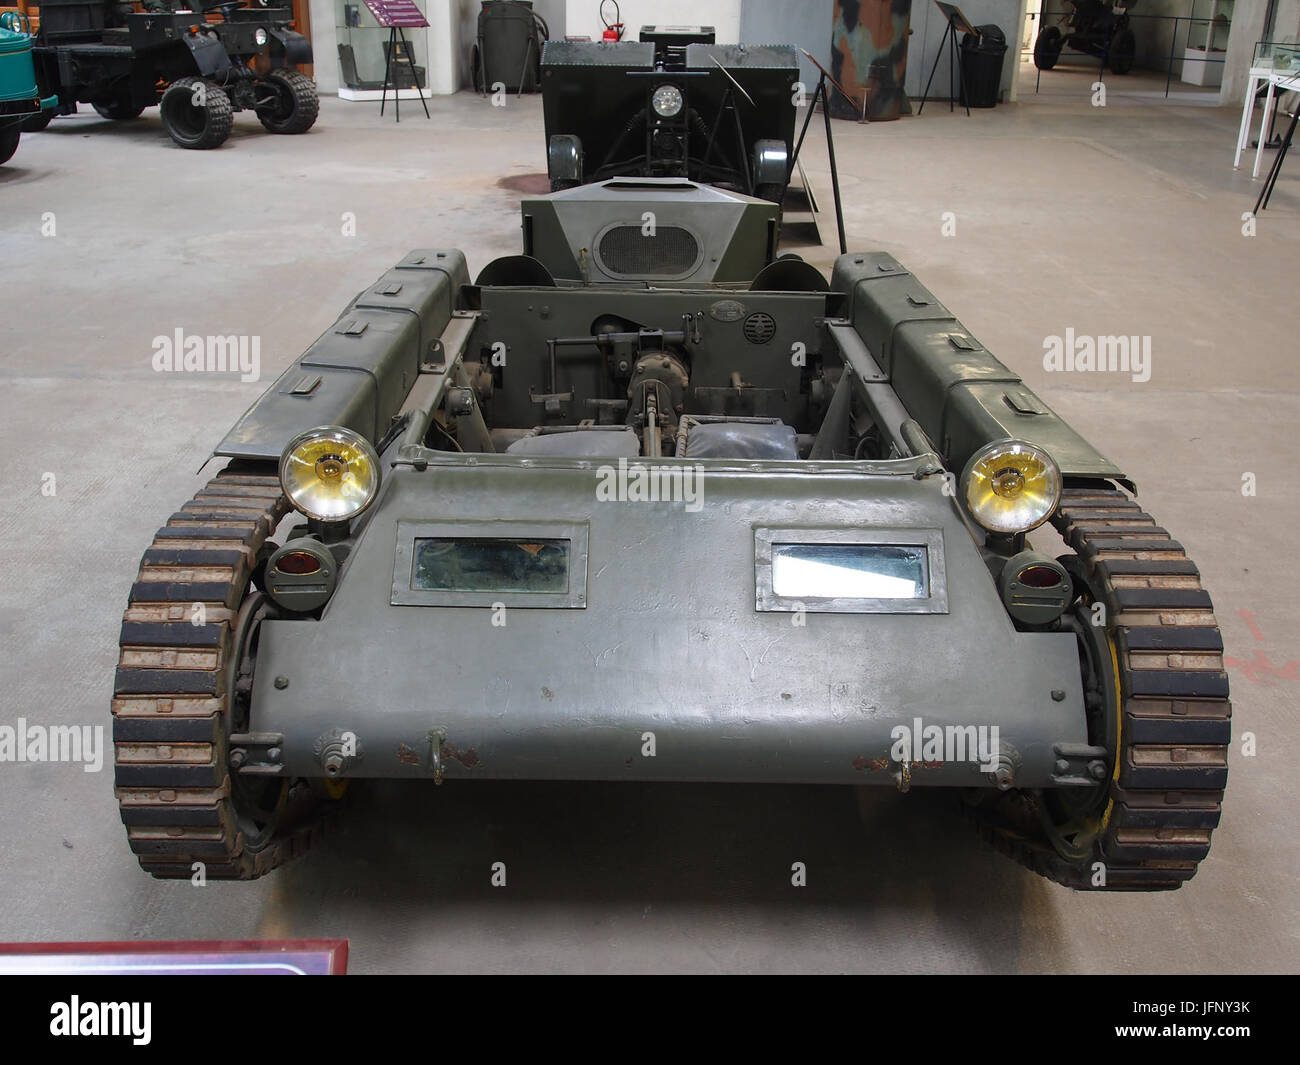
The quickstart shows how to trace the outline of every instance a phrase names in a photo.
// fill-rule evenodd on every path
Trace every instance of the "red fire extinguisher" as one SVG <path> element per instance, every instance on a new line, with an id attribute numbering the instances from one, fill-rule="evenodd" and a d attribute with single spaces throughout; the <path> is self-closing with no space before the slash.
<path id="1" fill-rule="evenodd" d="M 602 41 L 609 41 L 616 42 L 622 39 L 624 31 L 624 24 L 620 21 L 621 15 L 617 0 L 602 0 L 600 7 L 600 16 L 605 27 L 601 37 Z M 607 2 L 613 2 L 615 9 L 615 21 L 611 23 L 605 18 L 604 11 Z"/>

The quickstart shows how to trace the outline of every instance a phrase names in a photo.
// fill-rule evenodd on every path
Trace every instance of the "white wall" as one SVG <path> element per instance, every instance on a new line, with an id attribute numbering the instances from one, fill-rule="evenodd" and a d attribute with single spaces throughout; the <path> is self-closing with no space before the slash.
<path id="1" fill-rule="evenodd" d="M 1220 105 L 1241 104 L 1256 43 L 1263 38 L 1266 4 L 1261 0 L 1238 0 L 1234 9 L 1220 91 Z M 1282 0 L 1279 9 L 1290 3 L 1294 11 L 1298 0 Z"/>
<path id="2" fill-rule="evenodd" d="M 313 53 L 313 71 L 319 94 L 336 94 L 339 87 L 339 70 L 336 25 L 336 0 L 310 0 L 309 7 Z"/>
<path id="3" fill-rule="evenodd" d="M 1300 38 L 1300 0 L 1279 0 L 1275 17 L 1274 31 L 1272 35 L 1274 40 L 1288 40 L 1295 41 Z M 1262 4 L 1262 0 L 1239 0 L 1239 2 L 1258 3 Z"/>
<path id="4" fill-rule="evenodd" d="M 637 40 L 642 25 L 714 25 L 717 43 L 736 43 L 740 40 L 741 0 L 619 0 L 622 22 L 626 25 L 624 40 Z M 600 0 L 566 0 L 565 34 L 599 39 L 604 28 L 599 15 Z M 606 5 L 607 17 L 613 18 L 613 3 Z M 778 3 L 782 0 L 749 0 L 749 2 Z M 552 36 L 558 35 L 552 25 Z"/>
<path id="5" fill-rule="evenodd" d="M 430 26 L 427 39 L 428 55 L 427 84 L 434 94 L 449 94 L 456 91 L 460 84 L 457 60 L 456 15 L 454 0 L 424 0 L 424 7 Z"/>
<path id="6" fill-rule="evenodd" d="M 806 50 L 829 69 L 831 62 L 831 35 L 833 0 L 742 0 L 739 42 L 747 44 L 791 44 Z M 800 64 L 800 77 L 809 88 L 815 85 L 818 77 L 817 68 L 801 54 L 797 53 Z"/>

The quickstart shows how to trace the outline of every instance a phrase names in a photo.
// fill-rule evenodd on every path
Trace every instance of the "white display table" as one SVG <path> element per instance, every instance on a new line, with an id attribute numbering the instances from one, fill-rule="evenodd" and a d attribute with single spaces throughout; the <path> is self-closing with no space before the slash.
<path id="1" fill-rule="evenodd" d="M 1256 66 L 1250 68 L 1234 162 L 1234 169 L 1239 167 L 1243 151 L 1248 141 L 1250 121 L 1256 91 L 1261 82 L 1268 81 L 1268 87 L 1251 177 L 1258 178 L 1261 168 L 1262 154 L 1275 103 L 1276 91 L 1300 91 L 1300 70 Z"/>

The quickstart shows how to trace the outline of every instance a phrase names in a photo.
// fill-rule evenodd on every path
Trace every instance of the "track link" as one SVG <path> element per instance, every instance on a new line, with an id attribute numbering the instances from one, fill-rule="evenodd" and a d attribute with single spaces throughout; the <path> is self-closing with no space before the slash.
<path id="1" fill-rule="evenodd" d="M 228 764 L 229 711 L 228 666 L 234 643 L 234 624 L 262 545 L 288 510 L 276 475 L 227 469 L 214 478 L 160 528 L 143 559 L 124 614 L 112 705 L 116 793 L 131 847 L 144 870 L 159 878 L 191 878 L 200 862 L 208 879 L 252 879 L 300 854 L 319 832 L 319 820 L 308 820 L 276 834 L 255 850 L 248 846 L 234 800 Z"/>
<path id="2" fill-rule="evenodd" d="M 1209 596 L 1201 587 L 1199 571 L 1180 545 L 1124 491 L 1105 485 L 1066 490 L 1052 524 L 1076 553 L 1104 605 L 1117 666 L 1121 721 L 1118 756 L 1093 854 L 1079 863 L 1066 860 L 1033 831 L 1032 797 L 1017 793 L 975 811 L 986 837 L 1001 850 L 1043 876 L 1077 889 L 1170 890 L 1192 878 L 1209 849 L 1212 830 L 1219 824 L 1231 734 L 1231 710 L 1222 641 Z M 1104 863 L 1104 883 L 1097 882 L 1096 862 Z"/>

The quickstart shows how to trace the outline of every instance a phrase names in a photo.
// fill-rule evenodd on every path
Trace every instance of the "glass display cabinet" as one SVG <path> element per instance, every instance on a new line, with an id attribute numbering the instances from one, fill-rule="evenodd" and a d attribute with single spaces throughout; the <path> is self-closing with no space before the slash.
<path id="1" fill-rule="evenodd" d="M 381 98 L 390 44 L 390 30 L 379 25 L 362 0 L 335 0 L 335 21 L 337 38 L 339 73 L 339 98 L 347 100 L 377 100 Z M 414 71 L 403 56 L 394 56 L 390 71 L 389 99 L 393 99 L 395 88 L 403 100 L 431 96 L 428 77 L 429 27 L 403 29 Z M 427 0 L 414 0 L 417 7 L 427 16 Z M 399 53 L 403 46 L 400 38 L 397 43 Z"/>
<path id="2" fill-rule="evenodd" d="M 1228 39 L 1235 0 L 1193 0 L 1191 21 L 1181 77 L 1182 82 L 1208 87 L 1218 87 L 1222 81 Z"/>
<path id="3" fill-rule="evenodd" d="M 1262 41 L 1256 43 L 1251 68 L 1269 68 L 1282 71 L 1300 71 L 1300 43 L 1293 41 Z"/>

